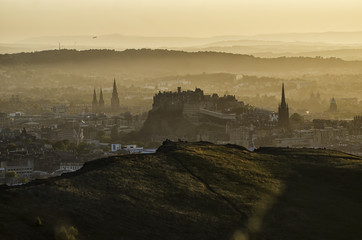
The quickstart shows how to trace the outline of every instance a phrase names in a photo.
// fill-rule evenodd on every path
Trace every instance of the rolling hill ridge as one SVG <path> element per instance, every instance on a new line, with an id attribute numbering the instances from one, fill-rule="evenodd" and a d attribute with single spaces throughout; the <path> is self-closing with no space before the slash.
<path id="1" fill-rule="evenodd" d="M 54 69 L 70 72 L 82 72 L 86 74 L 92 74 L 98 72 L 105 74 L 118 74 L 141 75 L 151 76 L 154 75 L 165 75 L 177 72 L 179 74 L 189 74 L 207 72 L 223 72 L 238 73 L 283 74 L 324 73 L 333 73 L 337 74 L 346 73 L 361 73 L 362 65 L 362 61 L 346 61 L 335 58 L 330 58 L 326 59 L 322 58 L 298 57 L 260 58 L 249 55 L 215 52 L 190 52 L 163 50 L 140 49 L 138 50 L 132 49 L 123 51 L 103 50 L 89 50 L 81 51 L 64 49 L 29 53 L 7 54 L 0 55 L 0 68 L 10 68 L 19 66 L 23 68 L 32 68 L 49 70 Z"/>

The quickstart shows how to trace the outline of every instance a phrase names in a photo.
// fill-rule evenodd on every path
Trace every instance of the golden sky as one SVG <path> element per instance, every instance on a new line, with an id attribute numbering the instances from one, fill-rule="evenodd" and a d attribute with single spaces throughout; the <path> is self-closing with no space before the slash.
<path id="1" fill-rule="evenodd" d="M 220 35 L 250 35 L 262 33 L 299 32 L 348 31 L 362 31 L 362 0 L 210 0 L 0 0 L 0 42 L 18 40 L 23 38 L 48 35 L 81 35 L 86 34 L 97 35 L 115 33 L 127 35 L 162 36 L 181 36 L 202 37 Z"/>

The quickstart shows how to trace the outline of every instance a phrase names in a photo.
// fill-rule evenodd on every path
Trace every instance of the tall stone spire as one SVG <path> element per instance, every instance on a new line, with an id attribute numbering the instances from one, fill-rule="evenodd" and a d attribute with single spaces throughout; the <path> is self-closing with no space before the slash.
<path id="1" fill-rule="evenodd" d="M 103 111 L 104 107 L 104 101 L 102 92 L 102 88 L 100 88 L 100 96 L 99 103 L 98 107 L 99 105 L 99 110 L 102 111 Z"/>
<path id="2" fill-rule="evenodd" d="M 279 105 L 278 112 L 279 117 L 278 119 L 278 123 L 279 127 L 286 128 L 290 127 L 289 126 L 289 110 L 288 105 L 286 102 L 285 96 L 284 83 L 282 85 L 282 91 L 281 104 Z"/>
<path id="3" fill-rule="evenodd" d="M 92 112 L 97 112 L 98 108 L 98 103 L 96 95 L 96 91 L 94 87 L 94 91 L 92 105 Z"/>
<path id="4" fill-rule="evenodd" d="M 111 101 L 111 106 L 112 110 L 118 110 L 120 105 L 118 95 L 116 83 L 115 78 L 114 80 L 113 89 Z"/>
<path id="5" fill-rule="evenodd" d="M 284 104 L 285 106 L 286 102 L 285 99 L 285 95 L 284 82 L 282 84 L 282 93 L 281 104 L 283 105 Z"/>
<path id="6" fill-rule="evenodd" d="M 337 104 L 335 98 L 334 97 L 331 99 L 329 111 L 332 112 L 337 112 Z"/>

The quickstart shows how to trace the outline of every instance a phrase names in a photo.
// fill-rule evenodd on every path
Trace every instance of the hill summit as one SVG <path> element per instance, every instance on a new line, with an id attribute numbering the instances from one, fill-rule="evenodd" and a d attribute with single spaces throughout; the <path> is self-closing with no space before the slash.
<path id="1" fill-rule="evenodd" d="M 362 183 L 362 158 L 330 150 L 316 149 L 264 148 L 251 153 L 242 147 L 234 145 L 216 145 L 206 142 L 191 143 L 166 141 L 158 150 L 156 154 L 118 156 L 91 161 L 78 171 L 45 180 L 36 180 L 26 185 L 15 187 L 3 187 L 0 191 L 0 239 L 359 239 L 362 234 L 362 194 L 360 190 Z"/>

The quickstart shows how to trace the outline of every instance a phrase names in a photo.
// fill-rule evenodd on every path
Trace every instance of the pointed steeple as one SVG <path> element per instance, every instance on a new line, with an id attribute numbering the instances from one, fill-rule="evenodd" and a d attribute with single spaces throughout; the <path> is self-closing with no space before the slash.
<path id="1" fill-rule="evenodd" d="M 111 94 L 117 94 L 118 95 L 116 83 L 116 80 L 114 79 L 113 89 L 113 93 Z"/>
<path id="2" fill-rule="evenodd" d="M 332 112 L 337 112 L 337 105 L 336 101 L 334 97 L 332 97 L 330 104 L 330 106 L 329 111 Z"/>
<path id="3" fill-rule="evenodd" d="M 94 87 L 93 101 L 92 103 L 96 103 L 97 102 L 96 91 Z"/>
<path id="4" fill-rule="evenodd" d="M 94 90 L 92 105 L 92 112 L 97 112 L 98 104 L 96 93 L 95 87 Z"/>
<path id="5" fill-rule="evenodd" d="M 102 88 L 100 88 L 100 93 L 99 106 L 99 110 L 102 111 L 104 107 L 104 101 L 102 92 Z"/>
<path id="6" fill-rule="evenodd" d="M 289 108 L 287 102 L 286 104 L 285 94 L 284 83 L 283 81 L 282 87 L 282 91 L 281 104 L 279 105 L 278 112 L 279 117 L 278 119 L 278 123 L 280 127 L 284 128 L 288 128 L 289 126 Z"/>
<path id="7" fill-rule="evenodd" d="M 286 106 L 285 94 L 284 83 L 283 81 L 282 86 L 282 93 L 281 102 L 281 106 Z"/>
<path id="8" fill-rule="evenodd" d="M 114 111 L 118 110 L 120 105 L 118 95 L 116 83 L 116 80 L 114 79 L 113 89 L 111 101 L 111 107 L 113 111 Z"/>

